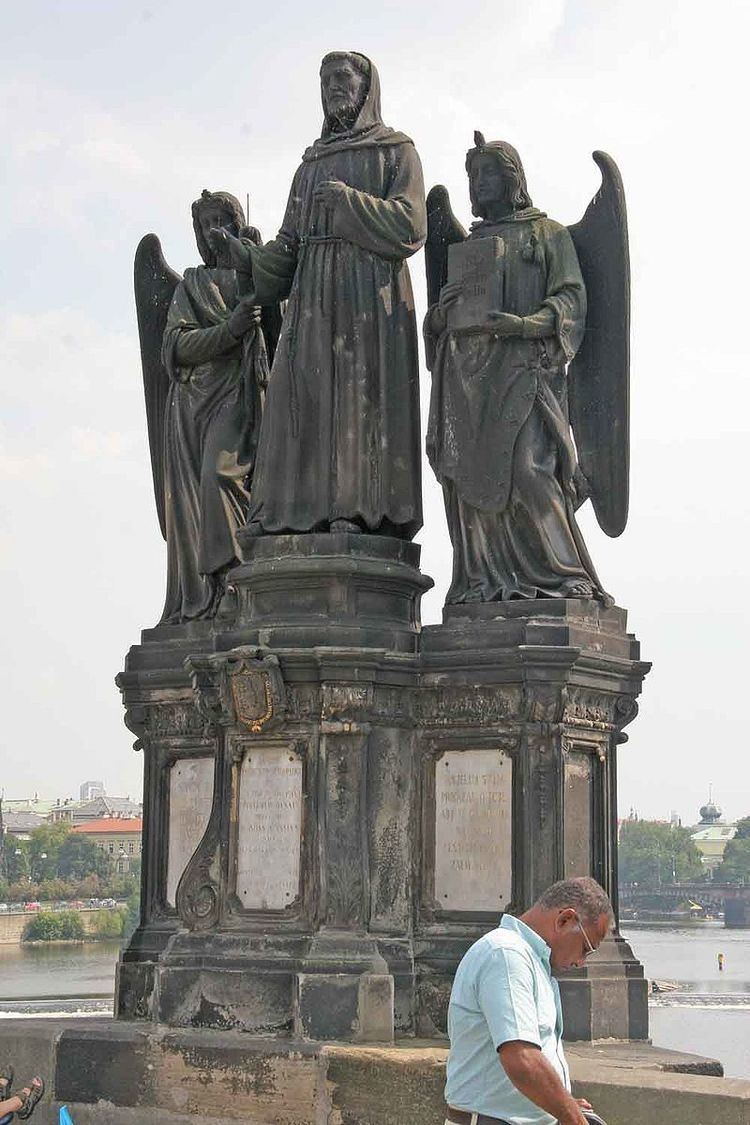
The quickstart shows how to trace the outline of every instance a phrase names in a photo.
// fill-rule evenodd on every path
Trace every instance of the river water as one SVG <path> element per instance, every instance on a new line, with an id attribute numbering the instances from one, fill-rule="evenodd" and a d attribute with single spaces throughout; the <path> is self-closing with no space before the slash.
<path id="1" fill-rule="evenodd" d="M 679 983 L 679 989 L 653 998 L 650 1009 L 650 1033 L 654 1044 L 720 1059 L 728 1076 L 750 1078 L 750 930 L 728 930 L 720 923 L 698 922 L 681 926 L 627 922 L 622 929 L 650 979 Z M 111 1013 L 118 942 L 73 945 L 55 944 L 48 946 L 0 946 L 0 1018 L 62 1014 L 93 1015 Z M 718 970 L 718 952 L 725 953 L 725 971 Z"/>
<path id="2" fill-rule="evenodd" d="M 643 964 L 647 978 L 678 983 L 679 989 L 652 998 L 650 1009 L 650 1034 L 653 1044 L 717 1058 L 722 1062 L 727 1076 L 750 1078 L 750 929 L 725 929 L 722 922 L 695 922 L 678 927 L 671 923 L 623 923 L 622 932 Z M 718 953 L 724 953 L 724 971 L 719 971 Z"/>
<path id="3" fill-rule="evenodd" d="M 57 1014 L 99 1014 L 112 1012 L 115 970 L 119 949 L 119 941 L 75 944 L 59 943 L 24 945 L 0 945 L 0 1019 L 21 1014 L 27 1016 Z"/>

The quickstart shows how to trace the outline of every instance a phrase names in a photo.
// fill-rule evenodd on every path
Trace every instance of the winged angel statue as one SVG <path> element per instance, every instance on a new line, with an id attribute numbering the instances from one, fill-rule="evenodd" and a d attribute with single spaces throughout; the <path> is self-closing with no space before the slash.
<path id="1" fill-rule="evenodd" d="M 429 194 L 426 258 L 429 309 L 425 322 L 426 354 L 433 378 L 427 443 L 429 460 L 442 485 L 455 562 L 447 603 L 486 602 L 515 598 L 592 597 L 611 604 L 597 576 L 575 518 L 576 509 L 590 496 L 600 526 L 610 537 L 620 535 L 626 525 L 628 504 L 629 262 L 623 183 L 614 161 L 602 151 L 592 154 L 602 173 L 602 184 L 579 223 L 567 229 L 532 206 L 520 157 L 510 144 L 476 135 L 466 160 L 473 214 L 478 218 L 467 234 L 453 214 L 446 188 L 436 185 Z"/>
<path id="2" fill-rule="evenodd" d="M 167 593 L 161 623 L 175 624 L 215 615 L 225 592 L 225 576 L 238 560 L 235 532 L 245 521 L 269 362 L 280 327 L 278 306 L 262 310 L 243 299 L 243 286 L 223 249 L 212 245 L 211 229 L 224 229 L 260 245 L 259 231 L 246 225 L 241 203 L 227 192 L 204 192 L 192 205 L 193 226 L 204 265 L 188 269 L 182 278 L 166 264 L 158 237 L 149 233 L 140 242 L 135 257 L 134 278 L 153 480 L 160 528 L 167 543 Z"/>

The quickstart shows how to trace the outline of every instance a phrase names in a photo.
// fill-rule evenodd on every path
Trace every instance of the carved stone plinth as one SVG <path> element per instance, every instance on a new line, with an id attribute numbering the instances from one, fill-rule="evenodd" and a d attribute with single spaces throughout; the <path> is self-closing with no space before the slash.
<path id="1" fill-rule="evenodd" d="M 118 1014 L 180 1026 L 235 1028 L 254 1034 L 368 1041 L 443 1033 L 452 973 L 469 943 L 494 925 L 503 909 L 523 910 L 547 884 L 566 874 L 592 874 L 613 892 L 616 885 L 616 754 L 647 668 L 625 626 L 625 612 L 584 601 L 544 601 L 449 609 L 442 625 L 420 629 L 418 599 L 431 582 L 418 573 L 418 547 L 395 540 L 361 535 L 309 535 L 246 540 L 246 563 L 233 573 L 237 615 L 208 627 L 162 627 L 145 633 L 120 678 L 129 723 L 145 753 L 143 920 L 118 968 Z M 646 1036 L 646 989 L 642 971 L 624 942 L 617 938 L 562 984 L 569 1033 L 576 1038 Z M 202 796 L 209 762 L 213 772 L 209 818 Z M 175 867 L 204 825 L 203 834 L 179 876 Z M 196 793 L 182 800 L 179 782 L 192 777 Z"/>

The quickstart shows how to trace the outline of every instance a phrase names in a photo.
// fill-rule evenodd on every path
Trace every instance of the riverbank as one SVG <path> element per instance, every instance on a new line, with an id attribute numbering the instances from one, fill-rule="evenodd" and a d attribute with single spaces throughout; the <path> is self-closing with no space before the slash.
<path id="1" fill-rule="evenodd" d="M 46 912 L 24 912 L 0 913 L 0 946 L 18 945 L 23 942 L 24 934 L 28 926 Z M 104 909 L 96 906 L 95 908 L 83 908 L 75 910 L 74 916 L 80 919 L 86 934 L 93 934 Z M 50 917 L 60 916 L 60 912 L 50 913 Z M 123 908 L 114 908 L 110 913 Z"/>

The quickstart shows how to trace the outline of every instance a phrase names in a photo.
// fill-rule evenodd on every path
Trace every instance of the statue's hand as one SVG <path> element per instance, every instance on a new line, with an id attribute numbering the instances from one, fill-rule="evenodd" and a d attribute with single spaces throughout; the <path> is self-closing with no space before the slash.
<path id="1" fill-rule="evenodd" d="M 317 185 L 314 191 L 314 199 L 319 205 L 334 208 L 338 202 L 344 195 L 347 189 L 347 185 L 341 181 L 337 180 L 326 180 Z"/>
<path id="2" fill-rule="evenodd" d="M 259 306 L 251 304 L 249 300 L 242 300 L 234 309 L 228 319 L 228 324 L 231 334 L 239 339 L 260 323 L 261 311 Z"/>
<path id="3" fill-rule="evenodd" d="M 251 265 L 249 251 L 242 241 L 224 228 L 215 228 L 211 227 L 207 239 L 211 248 L 219 255 L 228 253 L 233 268 L 244 273 L 250 273 Z"/>
<path id="4" fill-rule="evenodd" d="M 496 334 L 500 336 L 521 336 L 523 332 L 523 319 L 516 315 L 504 312 L 497 311 L 488 313 L 488 318 L 491 329 Z"/>
<path id="5" fill-rule="evenodd" d="M 444 311 L 461 297 L 463 290 L 463 284 L 460 282 L 452 282 L 443 286 L 440 292 L 438 302 L 439 308 Z"/>

